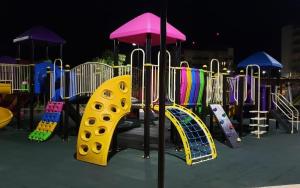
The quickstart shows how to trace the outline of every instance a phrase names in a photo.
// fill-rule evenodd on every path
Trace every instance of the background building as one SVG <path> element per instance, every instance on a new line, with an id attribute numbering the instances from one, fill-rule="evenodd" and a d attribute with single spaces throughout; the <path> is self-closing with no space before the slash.
<path id="1" fill-rule="evenodd" d="M 287 25 L 282 28 L 281 45 L 281 62 L 283 65 L 283 72 L 289 73 L 290 72 L 296 74 L 294 73 L 300 72 L 300 25 L 297 26 L 293 25 Z"/>
<path id="2" fill-rule="evenodd" d="M 233 65 L 234 57 L 234 49 L 232 48 L 223 48 L 221 49 L 211 49 L 207 50 L 195 49 L 185 49 L 183 52 L 183 58 L 187 61 L 188 61 L 191 67 L 195 67 L 200 68 L 204 65 L 207 65 L 209 68 L 209 66 L 211 59 L 215 58 L 219 60 L 221 65 L 223 65 L 222 68 L 224 67 L 228 68 L 232 66 Z"/>

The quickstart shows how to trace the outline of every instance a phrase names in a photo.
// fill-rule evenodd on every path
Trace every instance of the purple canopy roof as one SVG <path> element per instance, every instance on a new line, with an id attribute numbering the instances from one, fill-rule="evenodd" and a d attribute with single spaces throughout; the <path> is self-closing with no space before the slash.
<path id="1" fill-rule="evenodd" d="M 1 56 L 0 59 L 0 63 L 9 64 L 16 64 L 17 62 L 15 58 L 8 56 Z"/>
<path id="2" fill-rule="evenodd" d="M 157 16 L 151 13 L 144 13 L 123 25 L 110 34 L 110 39 L 117 39 L 122 42 L 129 43 L 135 43 L 140 45 L 144 45 L 145 43 L 146 36 L 147 34 L 151 34 L 151 44 L 154 45 L 159 45 L 160 43 L 160 17 Z M 168 23 L 167 24 L 167 37 L 166 41 L 169 45 L 169 43 L 174 43 L 178 40 L 180 41 L 184 41 L 186 40 L 186 36 L 174 27 Z"/>
<path id="3" fill-rule="evenodd" d="M 57 44 L 64 44 L 65 42 L 65 40 L 55 33 L 44 27 L 40 26 L 36 26 L 28 30 L 13 40 L 14 43 L 21 42 L 27 40 L 33 40 L 47 42 Z"/>

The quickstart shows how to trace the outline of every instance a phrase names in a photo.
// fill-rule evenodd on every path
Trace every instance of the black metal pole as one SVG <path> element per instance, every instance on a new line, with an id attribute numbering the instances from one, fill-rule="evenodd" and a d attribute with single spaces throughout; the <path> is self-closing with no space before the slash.
<path id="1" fill-rule="evenodd" d="M 145 78 L 144 82 L 145 88 L 145 102 L 144 113 L 145 111 L 144 118 L 144 158 L 149 158 L 150 156 L 150 120 L 151 106 L 150 108 L 151 102 L 151 77 L 150 68 L 149 66 L 145 66 Z M 151 35 L 149 34 L 147 34 L 146 43 L 146 65 L 149 64 L 151 64 Z"/>
<path id="2" fill-rule="evenodd" d="M 165 127 L 165 74 L 164 74 L 167 69 L 166 60 L 165 62 L 166 54 L 166 33 L 167 11 L 167 5 L 168 1 L 167 0 L 163 0 L 161 4 L 161 12 L 160 29 L 161 33 L 160 48 L 160 60 L 161 60 L 160 64 L 159 77 L 160 75 L 159 86 L 159 141 L 158 162 L 158 188 L 164 188 L 164 180 L 165 160 L 165 137 L 164 133 Z"/>
<path id="3" fill-rule="evenodd" d="M 47 74 L 45 84 L 46 82 L 45 86 L 46 84 L 45 88 L 46 87 L 45 95 L 46 99 L 45 104 L 47 104 L 50 99 L 50 81 L 51 83 L 50 77 L 51 69 L 50 71 L 50 66 L 48 66 L 47 69 Z"/>
<path id="4" fill-rule="evenodd" d="M 21 104 L 20 106 L 21 102 L 20 101 L 22 100 L 22 96 L 21 98 L 20 93 L 18 93 L 17 96 L 17 101 L 16 108 L 17 106 L 16 111 L 17 125 L 17 129 L 19 129 L 23 128 L 21 125 Z"/>
<path id="5" fill-rule="evenodd" d="M 118 40 L 114 40 L 114 46 L 113 59 L 114 63 L 113 61 L 113 66 L 118 66 L 119 58 L 118 56 L 119 52 L 119 42 Z M 113 135 L 112 142 L 112 149 L 113 153 L 117 152 L 118 150 L 118 129 L 116 128 Z M 117 76 L 118 76 L 118 69 L 114 69 L 113 72 L 114 73 L 114 77 Z"/>
<path id="6" fill-rule="evenodd" d="M 46 60 L 50 59 L 49 58 L 49 47 L 47 43 L 46 47 L 45 56 Z"/>
<path id="7" fill-rule="evenodd" d="M 59 58 L 62 59 L 63 57 L 63 44 L 60 44 L 60 49 Z"/>
<path id="8" fill-rule="evenodd" d="M 118 40 L 114 40 L 114 51 L 113 55 L 114 61 L 114 66 L 118 66 L 119 62 L 118 64 L 119 60 L 119 54 L 118 56 L 119 52 L 119 42 Z M 114 76 L 118 76 L 118 72 L 117 69 L 114 69 Z"/>
<path id="9" fill-rule="evenodd" d="M 80 112 L 80 107 L 79 100 L 76 100 L 76 114 L 78 114 L 79 116 Z M 76 133 L 78 133 L 80 125 L 80 123 L 82 122 L 78 121 L 76 123 Z"/>
<path id="10" fill-rule="evenodd" d="M 180 66 L 181 48 L 181 42 L 179 41 L 176 42 L 175 53 L 175 60 L 173 62 L 175 63 L 171 66 L 175 67 L 179 67 Z M 175 90 L 175 103 L 180 104 L 180 72 L 176 72 L 176 78 L 175 76 L 176 81 Z M 174 144 L 178 145 L 178 137 L 179 137 L 177 132 L 176 131 L 175 127 L 171 122 L 170 133 L 170 139 Z"/>
<path id="11" fill-rule="evenodd" d="M 207 72 L 204 72 L 204 87 L 203 91 L 202 100 L 201 108 L 201 112 L 200 116 L 205 123 L 207 123 L 206 119 L 207 115 L 206 99 L 206 90 L 207 76 Z M 207 70 L 206 68 L 205 71 Z M 202 70 L 204 71 L 204 69 Z"/>
<path id="12" fill-rule="evenodd" d="M 20 60 L 21 58 L 21 45 L 19 42 L 17 45 L 17 58 L 15 59 Z"/>
<path id="13" fill-rule="evenodd" d="M 238 101 L 238 109 L 239 119 L 238 117 L 239 121 L 239 136 L 242 137 L 243 135 L 244 128 L 243 127 L 243 114 L 244 98 L 243 94 L 244 92 L 244 79 L 243 77 L 239 77 L 239 83 L 238 88 L 239 86 Z M 246 77 L 245 79 L 247 79 Z"/>
<path id="14" fill-rule="evenodd" d="M 30 102 L 29 109 L 30 107 L 29 118 L 29 128 L 31 132 L 34 128 L 34 118 L 33 120 L 34 114 L 34 102 L 35 98 L 34 89 L 34 67 L 35 53 L 35 49 L 34 42 L 32 39 L 31 44 L 31 65 L 30 84 L 30 100 L 29 98 Z"/>
<path id="15" fill-rule="evenodd" d="M 68 139 L 69 131 L 69 116 L 70 112 L 69 111 L 69 107 L 70 103 L 68 98 L 67 98 L 69 95 L 69 86 L 70 81 L 69 77 L 70 73 L 70 67 L 67 63 L 65 66 L 65 88 L 64 86 L 65 92 L 65 96 L 67 96 L 63 99 L 65 104 L 64 105 L 64 120 L 63 135 L 63 139 L 66 140 Z"/>
<path id="16" fill-rule="evenodd" d="M 223 97 L 222 95 L 223 99 L 223 107 L 226 114 L 228 114 L 229 108 L 229 99 L 228 101 L 229 96 L 228 92 L 226 91 L 228 91 L 228 87 L 227 80 L 228 75 L 223 75 Z"/>

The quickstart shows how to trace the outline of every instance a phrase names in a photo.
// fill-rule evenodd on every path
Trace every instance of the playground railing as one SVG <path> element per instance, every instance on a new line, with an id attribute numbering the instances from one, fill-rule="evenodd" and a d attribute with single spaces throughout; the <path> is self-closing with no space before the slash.
<path id="1" fill-rule="evenodd" d="M 77 66 L 70 70 L 70 97 L 86 95 L 90 95 L 104 82 L 109 79 L 113 78 L 113 67 L 106 64 L 95 62 L 88 62 Z M 123 71 L 122 69 L 121 72 Z"/>
<path id="2" fill-rule="evenodd" d="M 151 79 L 152 77 L 151 82 L 151 102 L 152 104 L 158 101 L 159 99 L 159 66 L 157 65 L 152 65 L 151 68 Z"/>
<path id="3" fill-rule="evenodd" d="M 177 68 L 176 67 L 172 67 L 170 66 L 168 74 L 169 77 L 168 82 L 169 82 L 168 85 L 168 97 L 171 102 L 175 102 L 176 92 L 176 72 Z"/>
<path id="4" fill-rule="evenodd" d="M 30 65 L 10 64 L 0 64 L 0 82 L 4 83 L 11 84 L 11 87 L 12 93 L 17 91 L 22 92 L 29 91 L 30 75 Z"/>
<path id="5" fill-rule="evenodd" d="M 271 93 L 272 98 L 272 102 L 273 102 L 277 110 L 278 108 L 282 114 L 283 113 L 290 121 L 292 125 L 292 128 L 291 133 L 295 132 L 294 131 L 294 128 L 295 124 L 298 131 L 299 114 L 299 111 L 282 95 L 278 93 Z"/>
<path id="6" fill-rule="evenodd" d="M 118 74 L 118 76 L 127 75 L 131 74 L 131 65 L 129 64 L 127 65 L 117 66 L 113 66 L 113 69 L 118 71 L 116 71 Z"/>

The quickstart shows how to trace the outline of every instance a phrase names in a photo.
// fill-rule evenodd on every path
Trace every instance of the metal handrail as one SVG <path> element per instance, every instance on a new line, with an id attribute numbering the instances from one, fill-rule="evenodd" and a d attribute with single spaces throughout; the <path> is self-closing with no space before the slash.
<path id="1" fill-rule="evenodd" d="M 282 95 L 278 93 L 271 93 L 272 98 L 272 102 L 275 104 L 276 108 L 278 108 L 290 121 L 291 119 L 292 127 L 291 133 L 295 132 L 294 131 L 294 124 L 296 123 L 296 127 L 298 131 L 299 115 L 299 113 L 297 109 Z M 285 110 L 282 109 L 284 108 Z M 296 115 L 295 113 L 296 111 Z M 296 119 L 296 122 L 295 121 Z"/>
<path id="2" fill-rule="evenodd" d="M 144 103 L 144 88 L 145 90 L 144 86 L 145 82 L 144 84 L 145 74 L 145 51 L 141 48 L 137 48 L 133 50 L 130 55 L 130 61 L 131 71 L 130 71 L 132 74 L 133 62 L 133 57 L 134 53 L 138 52 L 142 52 L 142 87 L 141 91 L 142 89 L 141 104 L 143 107 Z M 132 82 L 131 87 L 133 84 Z M 147 63 L 149 63 L 148 61 Z"/>
<path id="3" fill-rule="evenodd" d="M 297 116 L 299 116 L 299 112 L 297 108 L 286 98 L 281 94 L 280 93 L 276 93 L 279 97 L 285 101 L 292 109 L 293 110 L 297 113 Z"/>

